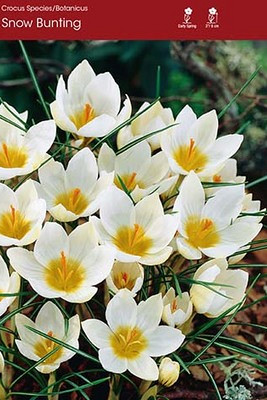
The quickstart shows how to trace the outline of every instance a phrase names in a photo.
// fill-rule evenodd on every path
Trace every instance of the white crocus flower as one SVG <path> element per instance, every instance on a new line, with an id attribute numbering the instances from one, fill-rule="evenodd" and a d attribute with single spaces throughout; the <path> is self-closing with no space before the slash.
<path id="1" fill-rule="evenodd" d="M 53 120 L 43 121 L 33 126 L 26 132 L 16 127 L 9 123 L 0 120 L 0 180 L 5 180 L 10 179 L 16 176 L 20 176 L 25 175 L 37 169 L 47 157 L 47 153 L 54 141 L 56 133 L 56 126 Z M 0 115 L 23 127 L 22 123 L 1 105 L 0 108 Z M 26 121 L 27 117 L 27 112 L 20 114 L 10 106 L 8 106 L 13 113 L 19 117 L 22 121 Z"/>
<path id="2" fill-rule="evenodd" d="M 224 136 L 217 139 L 218 119 L 215 110 L 210 111 L 197 119 L 196 115 L 189 106 L 185 106 L 178 115 L 175 121 L 178 125 L 173 128 L 171 132 L 166 132 L 162 137 L 161 146 L 169 160 L 170 166 L 174 173 L 179 173 L 186 176 L 191 170 L 203 177 L 216 174 L 222 167 L 227 159 L 231 157 L 239 148 L 243 139 L 242 135 L 236 134 Z"/>
<path id="3" fill-rule="evenodd" d="M 67 324 L 66 324 L 63 316 L 58 307 L 49 301 L 40 309 L 34 322 L 23 314 L 17 314 L 15 317 L 15 323 L 21 340 L 15 340 L 17 346 L 21 354 L 28 358 L 37 362 L 51 352 L 52 354 L 37 366 L 36 369 L 42 373 L 49 373 L 54 371 L 59 368 L 60 364 L 72 358 L 76 353 L 59 344 L 52 340 L 53 338 L 73 347 L 78 349 L 79 345 L 78 340 L 80 332 L 80 322 L 79 317 L 77 314 L 69 319 Z M 46 338 L 35 332 L 31 331 L 28 327 L 35 329 L 51 337 L 51 339 Z"/>
<path id="4" fill-rule="evenodd" d="M 173 124 L 174 120 L 172 112 L 170 108 L 163 108 L 159 101 L 156 103 L 146 111 L 144 111 L 141 115 L 134 119 L 130 125 L 123 128 L 118 132 L 117 139 L 117 144 L 118 148 L 121 148 L 130 142 L 137 139 L 142 137 L 148 134 L 167 127 L 172 124 Z M 165 131 L 154 135 L 145 140 L 151 145 L 153 151 L 154 150 L 160 148 L 160 143 L 161 135 L 165 133 Z M 149 103 L 145 102 L 139 109 L 136 113 L 139 113 L 149 107 Z"/>
<path id="5" fill-rule="evenodd" d="M 11 248 L 6 252 L 14 269 L 24 278 L 29 281 L 34 290 L 43 297 L 50 298 L 62 298 L 69 302 L 82 303 L 91 299 L 97 291 L 96 285 L 105 279 L 110 273 L 114 260 L 114 252 L 107 247 L 98 245 L 98 238 L 92 223 L 88 222 L 79 226 L 68 236 L 60 224 L 47 222 L 45 225 L 38 240 L 36 241 L 33 252 L 22 248 Z"/>
<path id="6" fill-rule="evenodd" d="M 118 156 L 115 153 L 107 144 L 103 144 L 100 150 L 98 160 L 99 170 L 102 171 L 110 172 L 114 171 L 114 182 L 118 188 L 123 189 L 121 181 L 131 194 L 132 198 L 136 201 L 152 193 L 156 192 L 160 194 L 168 190 L 173 184 L 177 178 L 175 177 L 168 178 L 169 166 L 168 161 L 163 151 L 151 156 L 151 149 L 148 143 L 143 141 Z"/>
<path id="7" fill-rule="evenodd" d="M 107 305 L 106 314 L 107 324 L 97 319 L 90 319 L 82 322 L 82 327 L 90 341 L 99 349 L 99 359 L 104 369 L 111 372 L 118 373 L 122 373 L 128 370 L 134 375 L 145 380 L 158 380 L 159 372 L 156 362 L 150 357 L 157 357 L 169 354 L 177 350 L 182 343 L 185 337 L 180 330 L 171 327 L 163 326 L 159 326 L 163 307 L 161 294 L 155 295 L 142 302 L 137 305 L 131 294 L 126 288 L 117 294 Z"/>
<path id="8" fill-rule="evenodd" d="M 166 387 L 170 387 L 171 386 L 178 380 L 180 372 L 180 366 L 178 362 L 172 360 L 168 357 L 164 357 L 161 361 L 159 367 L 159 383 L 164 386 Z"/>
<path id="9" fill-rule="evenodd" d="M 234 159 L 228 159 L 225 163 L 225 164 L 220 171 L 209 177 L 200 178 L 203 182 L 207 182 L 211 184 L 216 183 L 214 184 L 227 183 L 232 183 L 237 184 L 244 183 L 246 178 L 245 176 L 237 176 L 237 161 Z M 219 185 L 217 186 L 216 186 L 205 189 L 206 194 L 209 196 L 213 194 L 222 188 L 223 187 Z"/>
<path id="10" fill-rule="evenodd" d="M 233 269 L 228 270 L 228 265 L 226 259 L 214 259 L 203 264 L 195 273 L 193 279 L 200 282 L 206 282 L 210 285 L 197 284 L 193 284 L 190 291 L 191 298 L 197 313 L 204 314 L 208 317 L 213 318 L 218 316 L 241 301 L 244 296 L 248 281 L 248 274 L 246 271 Z M 230 313 L 230 314 L 234 312 L 234 308 Z M 216 286 L 211 285 L 216 283 Z"/>
<path id="11" fill-rule="evenodd" d="M 18 293 L 20 288 L 20 279 L 19 275 L 15 272 L 12 272 L 11 276 L 10 277 L 9 272 L 6 264 L 1 256 L 0 257 L 0 278 L 1 276 L 0 285 L 0 316 L 5 313 L 8 307 L 12 304 L 16 297 L 17 296 L 4 296 L 1 294 L 9 294 Z"/>
<path id="12" fill-rule="evenodd" d="M 182 325 L 191 317 L 193 309 L 192 303 L 189 296 L 188 292 L 183 292 L 181 297 L 176 296 L 174 288 L 171 287 L 168 291 L 163 298 L 163 304 L 164 308 L 163 309 L 162 320 L 168 325 L 174 327 L 176 326 L 179 327 Z"/>
<path id="13" fill-rule="evenodd" d="M 257 235 L 261 228 L 261 224 L 252 221 L 251 223 L 238 217 L 241 211 L 244 198 L 244 185 L 224 187 L 205 203 L 205 192 L 197 175 L 191 171 L 189 175 L 185 178 L 181 186 L 180 192 L 175 202 L 173 210 L 177 212 L 179 221 L 178 226 L 178 233 L 177 244 L 179 252 L 187 259 L 200 259 L 202 254 L 215 258 L 223 258 L 233 254 L 241 247 L 245 245 L 249 242 Z"/>
<path id="14" fill-rule="evenodd" d="M 95 217 L 92 218 L 98 230 L 101 240 L 110 247 L 116 250 L 116 259 L 123 262 L 132 262 L 137 261 L 142 264 L 149 265 L 159 264 L 167 260 L 173 249 L 168 245 L 172 238 L 177 228 L 177 215 L 164 215 L 164 211 L 158 195 L 155 193 L 143 199 L 135 205 L 133 203 L 126 193 L 114 187 L 107 190 L 106 195 L 102 202 L 100 209 L 100 220 Z"/>
<path id="15" fill-rule="evenodd" d="M 28 180 L 19 187 L 15 192 L 7 186 L 1 183 L 0 185 L 0 246 L 9 246 L 13 245 L 22 246 L 32 243 L 37 239 L 40 233 L 42 224 L 45 218 L 46 210 L 46 205 L 44 200 L 38 198 L 38 195 L 32 180 Z"/>
<path id="16" fill-rule="evenodd" d="M 103 197 L 105 189 L 113 183 L 114 174 L 103 172 L 98 179 L 98 169 L 95 157 L 89 148 L 85 148 L 74 155 L 69 162 L 66 171 L 62 164 L 53 160 L 53 159 L 40 168 L 38 173 L 40 184 L 36 182 L 36 187 L 40 197 L 45 199 L 47 204 L 47 208 L 49 212 L 56 220 L 64 222 L 74 221 L 80 217 L 86 217 L 92 214 L 98 210 L 101 198 Z"/>
<path id="17" fill-rule="evenodd" d="M 120 118 L 119 114 L 121 99 L 119 87 L 109 72 L 96 75 L 87 60 L 83 60 L 71 73 L 68 78 L 67 85 L 67 89 L 62 76 L 60 78 L 57 85 L 56 94 L 56 99 L 50 106 L 52 115 L 57 125 L 64 130 L 83 137 L 101 137 L 105 135 L 114 128 Z"/>
<path id="18" fill-rule="evenodd" d="M 134 297 L 136 294 L 142 287 L 144 279 L 144 270 L 142 266 L 137 262 L 129 263 L 125 263 L 116 261 L 113 266 L 111 272 L 107 278 L 106 281 L 108 287 L 113 293 L 117 293 L 120 289 L 127 289 L 131 292 Z"/>

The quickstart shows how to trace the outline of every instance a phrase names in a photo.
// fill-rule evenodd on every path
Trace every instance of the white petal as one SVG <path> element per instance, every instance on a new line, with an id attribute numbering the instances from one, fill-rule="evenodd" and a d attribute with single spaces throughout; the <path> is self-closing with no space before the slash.
<path id="1" fill-rule="evenodd" d="M 25 342 L 16 339 L 15 342 L 21 354 L 28 358 L 32 360 L 37 361 L 41 358 L 39 357 L 34 353 L 33 348 L 32 346 Z"/>
<path id="2" fill-rule="evenodd" d="M 165 262 L 169 257 L 171 254 L 173 250 L 172 247 L 168 246 L 166 248 L 160 251 L 153 254 L 147 254 L 139 259 L 140 263 L 144 264 L 145 265 L 158 265 Z"/>
<path id="3" fill-rule="evenodd" d="M 48 151 L 52 145 L 55 139 L 56 133 L 56 126 L 54 120 L 46 120 L 48 121 L 43 121 L 32 126 L 29 130 L 25 136 L 25 141 L 29 150 L 33 152 L 37 152 L 44 155 Z"/>
<path id="4" fill-rule="evenodd" d="M 55 336 L 59 339 L 63 338 L 65 334 L 65 325 L 64 318 L 62 313 L 56 305 L 50 301 L 44 304 L 38 313 L 36 319 L 35 324 L 37 329 L 46 333 L 52 331 Z"/>
<path id="5" fill-rule="evenodd" d="M 119 86 L 116 83 L 111 74 L 106 72 L 102 74 L 97 75 L 89 84 L 86 88 L 87 96 L 91 105 L 97 114 L 97 115 L 106 114 L 114 117 L 118 114 L 120 107 L 120 102 L 121 102 Z"/>
<path id="6" fill-rule="evenodd" d="M 73 104 L 80 104 L 84 99 L 84 88 L 96 77 L 95 73 L 87 60 L 84 60 L 76 66 L 70 74 L 68 78 L 67 87 L 69 95 Z"/>
<path id="7" fill-rule="evenodd" d="M 186 239 L 179 237 L 176 242 L 179 253 L 184 257 L 189 260 L 196 260 L 201 259 L 202 254 L 201 253 L 198 249 L 192 246 Z"/>
<path id="8" fill-rule="evenodd" d="M 64 182 L 65 176 L 65 171 L 63 165 L 59 162 L 54 161 L 54 159 L 52 159 L 45 164 L 38 170 L 38 174 L 40 182 L 44 191 L 54 198 L 60 193 L 65 193 L 65 186 Z"/>
<path id="9" fill-rule="evenodd" d="M 113 187 L 106 190 L 106 195 L 102 202 L 100 209 L 100 218 L 103 225 L 110 235 L 114 235 L 116 232 L 119 226 L 125 226 L 132 225 L 132 214 L 134 207 L 132 202 L 125 192 L 114 187 Z"/>
<path id="10" fill-rule="evenodd" d="M 145 301 L 140 302 L 137 307 L 137 320 L 136 324 L 143 332 L 155 330 L 159 323 L 161 319 L 163 309 L 162 294 L 158 294 L 150 297 Z"/>
<path id="11" fill-rule="evenodd" d="M 253 239 L 258 234 L 261 229 L 262 225 L 255 223 L 245 223 L 239 222 L 231 225 L 225 229 L 220 232 L 220 243 L 214 247 L 210 248 L 201 249 L 203 253 L 209 256 L 214 258 L 227 257 L 231 255 L 237 251 L 241 247 L 245 245 Z"/>
<path id="12" fill-rule="evenodd" d="M 69 254 L 73 259 L 81 261 L 90 254 L 91 250 L 94 250 L 98 245 L 98 235 L 94 225 L 92 221 L 79 225 L 70 233 L 69 238 Z"/>
<path id="13" fill-rule="evenodd" d="M 240 212 L 242 208 L 242 204 L 244 196 L 244 185 L 239 185 L 237 186 L 231 186 L 223 188 L 216 192 L 214 197 L 208 200 L 203 209 L 201 218 L 207 218 L 212 220 L 215 224 L 217 230 L 223 229 L 228 226 L 229 226 L 232 221 L 236 219 Z"/>
<path id="14" fill-rule="evenodd" d="M 100 348 L 105 348 L 110 346 L 110 337 L 112 333 L 112 332 L 108 326 L 103 322 L 99 320 L 95 319 L 88 319 L 82 322 L 82 327 L 89 340 L 97 347 Z"/>
<path id="15" fill-rule="evenodd" d="M 172 353 L 178 349 L 184 341 L 185 337 L 180 330 L 172 327 L 164 326 L 158 326 L 156 330 L 146 336 L 149 342 L 147 352 L 150 356 L 155 357 L 166 355 Z"/>
<path id="16" fill-rule="evenodd" d="M 207 153 L 208 161 L 209 159 L 209 164 L 215 164 L 217 165 L 222 163 L 236 153 L 239 148 L 240 147 L 243 140 L 243 136 L 238 134 L 231 134 L 233 135 L 228 135 L 221 137 L 215 141 L 215 142 L 210 148 Z M 208 169 L 208 164 L 207 167 Z"/>
<path id="17" fill-rule="evenodd" d="M 34 258 L 34 253 L 27 250 L 23 248 L 16 248 L 14 247 L 7 250 L 7 256 L 9 257 L 10 263 L 19 275 L 28 280 L 34 279 L 42 281 L 43 279 L 43 266 Z"/>
<path id="18" fill-rule="evenodd" d="M 106 279 L 110 272 L 112 268 L 114 261 L 115 251 L 107 246 L 99 246 L 94 249 L 90 251 L 90 252 L 80 263 L 85 267 L 86 271 L 86 280 L 88 284 L 93 285 L 99 284 L 101 282 Z"/>
<path id="19" fill-rule="evenodd" d="M 159 371 L 156 362 L 150 357 L 147 354 L 143 353 L 137 359 L 131 360 L 128 361 L 128 370 L 134 375 L 144 380 L 151 381 L 157 380 L 158 379 Z"/>
<path id="20" fill-rule="evenodd" d="M 68 132 L 77 133 L 77 129 L 73 122 L 71 121 L 59 101 L 56 100 L 50 104 L 50 110 L 54 120 L 59 128 Z"/>
<path id="21" fill-rule="evenodd" d="M 22 314 L 16 314 L 15 317 L 15 324 L 19 335 L 21 340 L 26 343 L 33 346 L 40 337 L 41 336 L 36 333 L 35 333 L 26 327 L 28 326 L 35 329 L 35 325 L 33 321 L 29 318 Z"/>
<path id="22" fill-rule="evenodd" d="M 108 304 L 106 310 L 106 319 L 110 327 L 114 332 L 120 326 L 135 326 L 136 322 L 137 311 L 137 307 L 136 303 L 133 299 L 131 294 L 126 288 L 117 293 Z"/>
<path id="23" fill-rule="evenodd" d="M 89 148 L 84 148 L 74 155 L 69 162 L 66 173 L 67 184 L 69 188 L 79 188 L 86 193 L 90 191 L 92 187 L 95 183 L 97 179 L 98 174 L 98 170 L 96 160 L 94 155 Z"/>
<path id="24" fill-rule="evenodd" d="M 218 124 L 218 120 L 217 115 L 215 109 L 209 112 L 202 115 L 198 119 L 191 128 L 192 139 L 195 139 L 197 147 L 201 149 L 205 149 L 211 145 L 215 140 L 217 136 Z"/>
<path id="25" fill-rule="evenodd" d="M 135 222 L 142 226 L 142 228 L 146 231 L 151 227 L 156 218 L 162 217 L 164 214 L 163 208 L 161 202 L 157 193 L 155 193 L 151 195 L 146 197 L 136 204 L 135 209 Z"/>
<path id="26" fill-rule="evenodd" d="M 69 242 L 68 237 L 66 233 L 63 228 L 59 224 L 55 223 L 47 222 L 44 227 L 34 247 L 34 255 L 38 262 L 45 266 L 53 259 L 56 259 L 60 257 L 60 254 L 63 250 L 67 257 L 69 253 Z"/>
<path id="27" fill-rule="evenodd" d="M 79 129 L 77 133 L 79 136 L 90 137 L 102 137 L 109 133 L 114 127 L 116 123 L 116 119 L 106 114 L 103 114 L 95 118 Z"/>
<path id="28" fill-rule="evenodd" d="M 114 171 L 115 167 L 115 162 L 116 156 L 113 150 L 105 143 L 101 146 L 98 157 L 98 163 L 99 171 L 103 171 L 110 172 Z"/>
<path id="29" fill-rule="evenodd" d="M 175 202 L 173 210 L 178 212 L 179 221 L 178 230 L 180 232 L 185 235 L 184 228 L 187 221 L 188 217 L 195 216 L 200 216 L 205 202 L 205 193 L 200 181 L 197 175 L 192 171 L 191 171 L 187 177 L 186 176 L 180 188 L 180 192 Z"/>
<path id="30" fill-rule="evenodd" d="M 126 359 L 118 358 L 113 352 L 111 348 L 104 348 L 99 350 L 99 359 L 104 369 L 107 371 L 115 373 L 122 373 L 126 371 L 127 367 L 127 363 Z"/>
<path id="31" fill-rule="evenodd" d="M 6 292 L 4 291 L 8 290 L 9 284 L 10 279 L 8 269 L 6 264 L 1 255 L 0 257 L 0 274 L 1 278 L 0 287 L 1 292 Z M 0 299 L 4 299 L 2 298 L 0 298 Z"/>

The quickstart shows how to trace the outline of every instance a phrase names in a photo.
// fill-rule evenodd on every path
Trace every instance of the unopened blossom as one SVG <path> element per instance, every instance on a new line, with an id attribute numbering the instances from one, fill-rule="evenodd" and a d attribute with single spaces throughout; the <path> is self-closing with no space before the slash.
<path id="1" fill-rule="evenodd" d="M 6 180 L 18 176 L 25 175 L 37 169 L 40 165 L 47 157 L 47 153 L 54 141 L 56 133 L 56 126 L 53 120 L 43 121 L 33 126 L 26 132 L 25 132 L 23 124 L 17 118 L 19 118 L 26 123 L 27 116 L 27 112 L 20 114 L 13 108 L 8 105 L 8 108 L 18 117 L 14 117 L 2 104 L 0 107 L 0 115 L 8 119 L 23 129 L 20 129 L 10 123 L 0 120 L 0 180 Z"/>
<path id="2" fill-rule="evenodd" d="M 175 326 L 179 327 L 182 325 L 191 317 L 193 309 L 191 300 L 188 292 L 183 292 L 181 297 L 175 294 L 175 290 L 171 287 L 167 292 L 163 298 L 163 310 L 162 319 L 167 325 L 175 327 Z"/>
<path id="3" fill-rule="evenodd" d="M 168 357 L 164 357 L 161 361 L 159 367 L 159 383 L 166 387 L 170 387 L 171 386 L 178 380 L 180 372 L 180 366 L 178 362 L 172 360 Z"/>
<path id="4" fill-rule="evenodd" d="M 137 201 L 150 194 L 156 192 L 160 194 L 168 190 L 173 184 L 177 177 L 169 177 L 169 166 L 168 161 L 165 155 L 162 151 L 152 156 L 149 144 L 145 141 L 139 143 L 123 153 L 116 156 L 115 152 L 106 144 L 103 144 L 100 150 L 98 160 L 99 170 L 102 171 L 110 172 L 114 171 L 114 182 L 117 187 L 121 189 L 127 188 L 134 200 Z"/>
<path id="5" fill-rule="evenodd" d="M 179 194 L 175 202 L 173 210 L 178 214 L 178 233 L 177 242 L 178 250 L 186 259 L 201 259 L 202 253 L 207 256 L 217 258 L 223 258 L 231 255 L 254 238 L 260 230 L 262 225 L 255 221 L 249 222 L 238 217 L 242 209 L 244 198 L 244 185 L 230 186 L 225 187 L 216 192 L 214 196 L 205 201 L 205 192 L 197 175 L 191 171 L 189 175 L 185 178 L 181 186 Z"/>
<path id="6" fill-rule="evenodd" d="M 14 269 L 24 278 L 29 281 L 34 290 L 43 297 L 50 298 L 62 298 L 70 302 L 78 303 L 82 303 L 91 299 L 97 291 L 96 285 L 105 279 L 110 273 L 114 260 L 114 250 L 98 245 L 98 237 L 94 228 L 91 222 L 85 223 L 79 226 L 71 232 L 69 237 L 61 225 L 47 222 L 35 244 L 33 252 L 22 248 L 11 248 L 6 252 Z"/>
<path id="7" fill-rule="evenodd" d="M 84 60 L 76 66 L 69 76 L 67 82 L 67 88 L 62 75 L 60 77 L 57 85 L 56 94 L 56 99 L 50 106 L 52 115 L 57 125 L 62 129 L 82 137 L 100 137 L 104 136 L 115 127 L 120 116 L 119 114 L 121 101 L 120 91 L 119 87 L 109 72 L 107 72 L 96 75 L 87 60 Z"/>
<path id="8" fill-rule="evenodd" d="M 0 206 L 0 246 L 9 246 L 13 245 L 22 246 L 32 243 L 37 239 L 40 233 L 42 224 L 45 218 L 46 210 L 46 205 L 44 200 L 39 198 L 33 182 L 32 180 L 26 180 L 15 192 L 5 184 L 0 184 L 0 197 L 1 201 Z"/>
<path id="9" fill-rule="evenodd" d="M 84 148 L 74 155 L 70 160 L 65 171 L 63 164 L 52 159 L 40 168 L 38 173 L 40 184 L 36 182 L 36 187 L 40 197 L 46 200 L 48 212 L 57 220 L 64 222 L 74 221 L 80 217 L 86 217 L 97 211 L 99 207 L 101 198 L 104 197 L 105 189 L 112 184 L 114 174 L 103 172 L 98 178 L 98 169 L 95 157 L 89 148 Z"/>
<path id="10" fill-rule="evenodd" d="M 10 276 L 6 263 L 0 255 L 0 278 L 1 276 L 0 283 L 0 316 L 5 313 L 8 307 L 12 304 L 16 297 L 17 296 L 8 296 L 9 293 L 10 294 L 14 294 L 19 292 L 20 286 L 20 279 L 19 275 L 15 272 L 12 272 Z M 7 296 L 3 296 L 2 294 L 6 294 Z"/>
<path id="11" fill-rule="evenodd" d="M 155 193 L 146 197 L 135 205 L 126 193 L 114 187 L 107 190 L 106 195 L 101 204 L 100 211 L 100 221 L 97 217 L 92 217 L 101 239 L 104 244 L 116 250 L 116 259 L 123 262 L 132 262 L 136 261 L 146 265 L 154 265 L 159 264 L 167 260 L 173 249 L 168 245 L 172 238 L 177 228 L 177 215 L 164 215 L 164 211 L 158 195 Z"/>
<path id="12" fill-rule="evenodd" d="M 150 133 L 157 131 L 161 129 L 166 128 L 174 122 L 172 111 L 170 108 L 163 108 L 159 101 L 149 108 L 150 103 L 146 102 L 141 106 L 137 112 L 137 114 L 144 111 L 141 115 L 135 118 L 130 125 L 128 125 L 119 131 L 117 137 L 117 144 L 118 148 L 121 148 L 130 142 L 137 139 L 141 138 Z M 152 150 L 160 148 L 160 143 L 161 135 L 165 133 L 165 130 L 160 133 L 151 136 L 145 140 L 151 145 Z M 131 113 L 131 108 L 130 103 L 127 103 L 126 109 L 128 109 Z M 130 117 L 130 112 L 127 117 Z M 147 111 L 143 110 L 147 109 Z"/>
<path id="13" fill-rule="evenodd" d="M 243 299 L 248 281 L 248 274 L 246 271 L 234 269 L 228 269 L 228 264 L 226 259 L 214 259 L 205 263 L 200 267 L 197 270 L 193 277 L 194 281 L 198 281 L 202 284 L 193 284 L 190 291 L 191 298 L 197 313 L 204 314 L 208 317 L 212 318 L 216 317 L 237 304 Z M 210 285 L 205 285 L 201 282 L 206 282 Z M 230 314 L 234 312 L 234 308 L 230 313 Z"/>
<path id="14" fill-rule="evenodd" d="M 218 172 L 223 166 L 227 159 L 231 157 L 239 148 L 243 140 L 243 136 L 238 134 L 227 135 L 217 139 L 218 123 L 218 119 L 215 110 L 208 112 L 197 119 L 196 115 L 189 106 L 185 106 L 174 121 L 178 124 L 170 132 L 166 132 L 162 137 L 161 142 L 161 146 L 169 160 L 170 166 L 174 173 L 185 175 L 192 171 L 203 177 L 208 176 L 212 176 Z"/>
<path id="15" fill-rule="evenodd" d="M 115 293 L 122 289 L 127 289 L 135 296 L 136 294 L 142 287 L 144 279 L 144 269 L 139 263 L 135 262 L 125 263 L 118 261 L 117 260 L 114 264 L 110 273 L 106 280 L 107 285 L 110 290 Z"/>
<path id="16" fill-rule="evenodd" d="M 78 340 L 80 332 L 80 322 L 79 317 L 77 314 L 69 319 L 67 325 L 61 311 L 56 305 L 49 301 L 44 305 L 42 307 L 38 313 L 34 322 L 29 318 L 22 314 L 15 314 L 15 324 L 19 334 L 20 340 L 16 339 L 15 342 L 21 354 L 30 359 L 37 362 L 45 356 L 49 356 L 35 368 L 42 373 L 50 373 L 58 369 L 61 363 L 66 361 L 73 357 L 76 354 L 62 345 L 52 340 L 55 339 L 75 348 L 78 349 L 79 345 Z M 44 337 L 39 334 L 32 331 L 28 327 L 38 330 L 49 337 Z"/>
<path id="17" fill-rule="evenodd" d="M 137 305 L 131 294 L 126 288 L 114 296 L 107 306 L 106 313 L 107 324 L 97 319 L 90 319 L 82 322 L 82 327 L 90 341 L 99 349 L 99 359 L 104 369 L 111 372 L 118 373 L 124 373 L 127 369 L 134 375 L 145 380 L 158 380 L 159 372 L 156 362 L 151 358 L 162 356 L 173 352 L 179 348 L 185 338 L 180 330 L 166 326 L 159 326 L 163 307 L 162 299 L 160 294 L 152 296 L 145 301 L 141 302 Z"/>

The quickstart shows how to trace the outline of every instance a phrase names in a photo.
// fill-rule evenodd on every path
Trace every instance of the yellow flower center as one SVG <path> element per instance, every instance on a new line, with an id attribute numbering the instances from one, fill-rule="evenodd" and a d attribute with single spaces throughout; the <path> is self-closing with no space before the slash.
<path id="1" fill-rule="evenodd" d="M 79 188 L 76 188 L 68 192 L 59 194 L 56 198 L 55 201 L 55 205 L 62 204 L 66 209 L 67 210 L 77 215 L 79 215 L 86 209 L 88 205 L 88 201 Z"/>
<path id="2" fill-rule="evenodd" d="M 61 251 L 59 258 L 51 260 L 48 265 L 45 269 L 45 279 L 47 283 L 50 287 L 59 291 L 64 291 L 68 293 L 72 293 L 78 290 L 84 281 L 85 277 L 85 271 L 82 265 L 77 261 L 71 258 L 66 258 L 64 251 Z"/>
<path id="3" fill-rule="evenodd" d="M 131 173 L 133 174 L 127 174 L 120 176 L 120 179 L 116 176 L 114 180 L 115 185 L 120 189 L 124 189 L 122 184 L 121 183 L 122 180 L 123 183 L 130 192 L 134 190 L 137 185 L 141 188 L 143 188 L 143 186 L 142 182 L 136 180 L 137 173 L 135 172 Z M 121 181 L 120 180 L 121 178 Z"/>
<path id="4" fill-rule="evenodd" d="M 134 227 L 123 226 L 118 229 L 116 235 L 113 239 L 113 243 L 115 244 L 118 249 L 126 253 L 143 257 L 151 247 L 153 243 L 151 238 L 147 237 L 142 227 L 138 224 L 134 224 Z"/>
<path id="5" fill-rule="evenodd" d="M 1 215 L 0 216 L 0 233 L 1 235 L 20 240 L 21 239 L 30 231 L 31 227 L 31 222 L 26 219 L 25 218 L 19 210 L 16 210 L 11 204 L 10 208 L 11 210 L 10 212 L 6 212 Z"/>
<path id="6" fill-rule="evenodd" d="M 38 357 L 42 358 L 52 351 L 58 348 L 58 350 L 56 351 L 50 356 L 45 360 L 44 359 L 43 364 L 52 364 L 62 356 L 63 350 L 62 346 L 58 345 L 58 344 L 51 340 L 46 338 L 42 338 L 41 340 L 34 345 L 34 352 Z M 50 331 L 47 334 L 48 336 L 53 337 L 53 333 L 54 332 Z"/>
<path id="7" fill-rule="evenodd" d="M 198 149 L 195 145 L 195 141 L 191 137 L 190 142 L 190 144 L 181 146 L 177 149 L 175 150 L 173 155 L 176 162 L 179 165 L 186 171 L 188 171 L 188 172 L 192 170 L 196 172 L 200 172 L 205 166 L 207 162 L 207 156 Z"/>
<path id="8" fill-rule="evenodd" d="M 120 326 L 110 337 L 110 344 L 116 356 L 120 358 L 133 359 L 137 358 L 147 347 L 148 344 L 146 339 L 139 328 L 135 327 L 134 328 L 127 326 Z"/>
<path id="9" fill-rule="evenodd" d="M 193 216 L 188 219 L 186 224 L 186 228 L 185 228 L 188 240 L 192 246 L 199 248 L 204 248 L 213 247 L 219 243 L 219 235 L 214 224 L 212 220 L 206 218 L 202 219 Z"/>
<path id="10" fill-rule="evenodd" d="M 20 148 L 16 146 L 9 146 L 5 143 L 2 143 L 0 150 L 0 167 L 5 168 L 20 168 L 24 167 L 27 161 L 28 157 L 28 156 L 24 149 Z"/>
<path id="11" fill-rule="evenodd" d="M 70 116 L 70 120 L 73 122 L 77 129 L 79 129 L 94 119 L 96 115 L 94 110 L 90 105 L 89 103 L 86 103 L 81 111 L 76 112 L 74 115 Z"/>
<path id="12" fill-rule="evenodd" d="M 119 289 L 128 288 L 126 289 L 132 290 L 134 286 L 136 279 L 131 278 L 130 274 L 125 272 L 119 272 L 121 273 L 117 273 L 113 278 L 113 281 L 116 287 Z"/>

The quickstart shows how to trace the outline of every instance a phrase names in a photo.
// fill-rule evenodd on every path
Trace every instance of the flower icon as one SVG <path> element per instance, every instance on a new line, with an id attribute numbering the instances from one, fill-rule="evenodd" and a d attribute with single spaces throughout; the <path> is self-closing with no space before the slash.
<path id="1" fill-rule="evenodd" d="M 192 14 L 193 10 L 189 7 L 187 7 L 184 11 L 186 15 L 190 15 L 189 16 Z"/>
<path id="2" fill-rule="evenodd" d="M 209 13 L 212 15 L 215 15 L 217 13 L 217 9 L 213 7 L 209 9 Z"/>
<path id="3" fill-rule="evenodd" d="M 193 11 L 190 7 L 186 7 L 188 8 L 185 8 L 184 13 L 184 19 L 185 23 L 188 23 L 190 19 L 190 17 Z"/>

